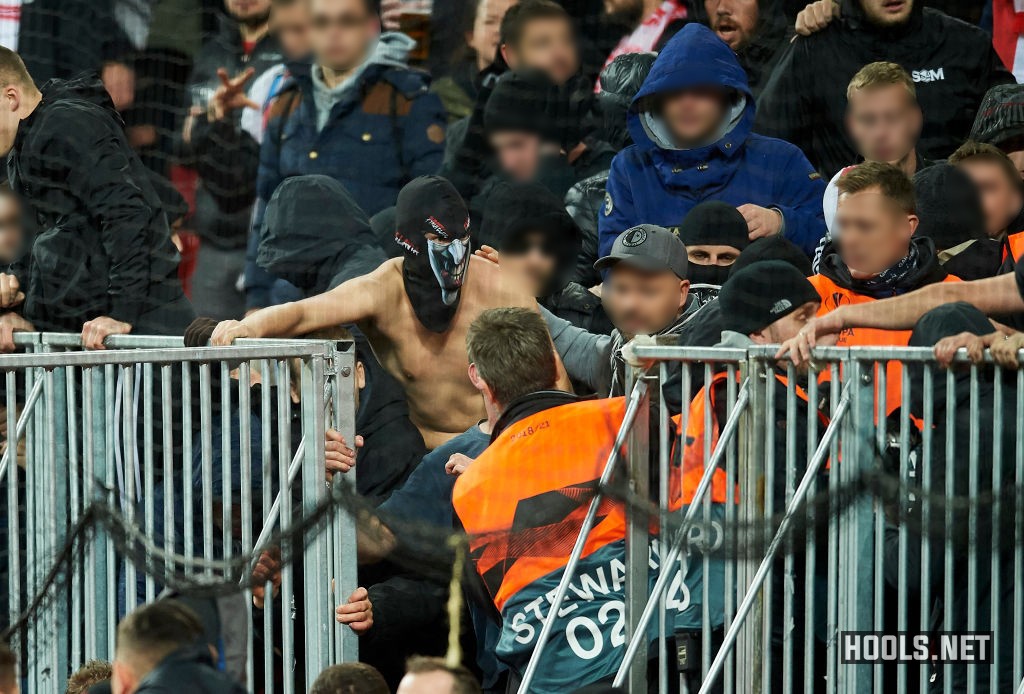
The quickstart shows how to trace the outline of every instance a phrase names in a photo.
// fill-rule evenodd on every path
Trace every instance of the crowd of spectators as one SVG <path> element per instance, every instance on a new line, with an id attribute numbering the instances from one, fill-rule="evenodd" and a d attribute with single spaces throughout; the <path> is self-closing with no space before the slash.
<path id="1" fill-rule="evenodd" d="M 959 346 L 976 358 L 985 349 L 1012 368 L 1024 338 L 1024 151 L 1023 73 L 1011 2 L 993 0 L 978 8 L 916 0 L 457 0 L 182 0 L 176 3 L 35 0 L 0 6 L 0 150 L 7 155 L 6 184 L 0 194 L 0 350 L 13 351 L 13 331 L 80 332 L 84 348 L 98 349 L 115 334 L 186 335 L 186 343 L 224 345 L 249 337 L 353 336 L 359 349 L 357 441 L 329 430 L 325 446 L 329 474 L 364 466 L 357 488 L 380 512 L 374 540 L 360 543 L 361 583 L 335 615 L 360 636 L 363 662 L 305 674 L 311 692 L 500 692 L 520 681 L 539 629 L 538 607 L 560 573 L 541 550 L 572 514 L 542 493 L 589 482 L 626 388 L 624 347 L 638 334 L 692 346 L 781 344 L 779 355 L 801 365 L 815 345 L 930 345 L 945 363 Z M 113 692 L 243 691 L 197 607 L 169 597 L 122 616 L 113 663 L 88 662 L 67 683 L 76 694 L 105 679 Z M 463 666 L 436 659 L 445 640 L 447 583 L 392 564 L 403 524 L 469 531 L 478 584 L 467 622 L 475 644 Z M 623 644 L 581 646 L 562 638 L 531 691 L 555 692 L 608 679 Z M 622 555 L 622 521 L 612 511 L 603 522 L 604 538 L 581 572 Z M 517 557 L 506 556 L 493 529 L 536 528 Z M 167 4 L 192 19 L 194 40 L 167 41 Z M 0 692 L 17 691 L 17 657 L 0 650 Z M 546 427 L 555 410 L 580 434 L 555 446 Z M 898 365 L 889 366 L 886 415 L 904 405 Z M 501 480 L 542 478 L 553 468 L 552 489 L 503 489 Z M 596 600 L 576 617 L 605 621 L 612 602 Z M 257 566 L 259 580 L 273 580 L 281 568 L 269 552 Z M 674 388 L 663 393 L 671 415 L 693 408 Z M 702 627 L 683 609 L 674 624 L 683 633 Z M 685 432 L 691 444 L 710 432 Z"/>

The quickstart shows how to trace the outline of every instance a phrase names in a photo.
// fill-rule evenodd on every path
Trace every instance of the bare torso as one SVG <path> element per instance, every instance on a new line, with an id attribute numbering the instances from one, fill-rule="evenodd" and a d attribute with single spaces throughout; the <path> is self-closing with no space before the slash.
<path id="1" fill-rule="evenodd" d="M 449 329 L 443 333 L 434 333 L 423 326 L 416 317 L 404 287 L 402 276 L 402 258 L 389 261 L 377 269 L 380 291 L 373 318 L 360 324 L 383 367 L 401 383 L 405 391 L 412 421 L 421 432 L 428 449 L 436 448 L 486 417 L 481 397 L 468 378 L 468 362 L 465 340 L 470 323 L 483 311 L 492 308 L 511 306 L 536 307 L 536 302 L 502 274 L 498 266 L 472 256 L 461 293 L 459 306 Z"/>

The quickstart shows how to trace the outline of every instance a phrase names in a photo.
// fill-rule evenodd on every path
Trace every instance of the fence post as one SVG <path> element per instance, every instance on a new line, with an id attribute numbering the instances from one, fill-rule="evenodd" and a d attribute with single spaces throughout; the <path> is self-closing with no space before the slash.
<path id="1" fill-rule="evenodd" d="M 754 541 L 755 530 L 763 519 L 763 504 L 756 491 L 763 485 L 764 477 L 766 407 L 765 364 L 756 358 L 750 357 L 740 363 L 741 380 L 745 379 L 749 388 L 750 403 L 742 417 L 738 431 L 737 481 L 740 489 L 740 504 L 737 516 L 738 528 L 733 530 L 737 542 L 734 546 L 736 569 L 736 594 L 743 595 L 750 585 L 759 564 L 754 548 L 761 546 L 760 540 Z M 738 636 L 736 655 L 735 691 L 758 692 L 762 690 L 761 676 L 761 658 L 762 611 L 759 597 L 757 603 L 746 620 L 747 626 Z"/>
<path id="2" fill-rule="evenodd" d="M 634 627 L 646 604 L 649 593 L 649 515 L 642 507 L 642 501 L 649 497 L 650 476 L 649 455 L 649 399 L 645 398 L 641 403 L 627 439 L 628 482 L 630 494 L 641 503 L 628 504 L 626 510 L 626 556 L 625 611 L 627 644 L 634 632 Z M 647 682 L 648 647 L 644 639 L 630 665 L 627 691 L 631 694 L 644 694 L 648 691 Z M 645 377 L 639 367 L 627 366 L 626 393 L 631 393 L 636 380 Z M 660 383 L 655 379 L 656 397 L 660 397 Z"/>
<path id="3" fill-rule="evenodd" d="M 356 434 L 356 419 L 355 398 L 357 392 L 355 343 L 338 343 L 332 353 L 329 369 L 332 382 L 332 420 L 334 428 L 342 433 L 348 441 L 353 441 Z M 357 585 L 357 566 L 356 557 L 357 547 L 355 517 L 348 508 L 335 508 L 331 521 L 334 558 L 333 573 L 333 593 L 336 604 L 340 604 Z M 347 626 L 334 622 L 334 657 L 336 662 L 354 662 L 358 660 L 358 637 Z M 345 475 L 336 475 L 333 483 L 346 485 L 346 489 L 354 492 L 358 471 L 354 469 Z"/>
<path id="4" fill-rule="evenodd" d="M 874 595 L 875 554 L 874 550 L 875 512 L 873 499 L 860 494 L 835 521 L 838 525 L 839 553 L 838 612 L 837 633 L 828 635 L 829 658 L 836 660 L 837 692 L 855 693 L 872 690 L 872 669 L 870 665 L 843 665 L 840 661 L 841 635 L 843 631 L 873 629 L 874 600 L 882 598 Z M 841 486 L 849 487 L 875 465 L 875 362 L 857 360 L 852 352 L 842 369 L 844 382 L 853 382 L 851 412 L 844 426 L 842 456 L 837 466 Z M 876 368 L 885 368 L 884 363 Z"/>

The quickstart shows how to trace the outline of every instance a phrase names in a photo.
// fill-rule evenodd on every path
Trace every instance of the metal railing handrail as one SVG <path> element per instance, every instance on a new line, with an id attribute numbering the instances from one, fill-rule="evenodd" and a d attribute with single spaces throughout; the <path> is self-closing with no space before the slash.
<path id="1" fill-rule="evenodd" d="M 683 362 L 712 362 L 724 364 L 738 364 L 748 358 L 755 358 L 763 360 L 773 360 L 780 345 L 753 345 L 747 348 L 725 347 L 697 347 L 659 344 L 655 345 L 634 345 L 631 353 L 639 360 L 649 360 Z M 815 361 L 834 363 L 849 361 L 898 361 L 908 363 L 919 363 L 936 362 L 933 349 L 929 347 L 882 347 L 862 346 L 850 347 L 818 346 L 811 352 Z M 966 364 L 971 363 L 965 349 L 959 349 L 952 362 Z M 984 354 L 984 364 L 994 363 L 987 349 Z M 1018 357 L 1024 361 L 1024 349 Z"/>
<path id="2" fill-rule="evenodd" d="M 253 344 L 244 344 L 231 347 L 115 349 L 74 352 L 47 352 L 0 355 L 0 370 L 9 370 L 29 368 L 92 367 L 110 365 L 199 363 L 226 361 L 294 358 L 320 356 L 328 356 L 330 351 L 324 341 L 258 340 Z"/>

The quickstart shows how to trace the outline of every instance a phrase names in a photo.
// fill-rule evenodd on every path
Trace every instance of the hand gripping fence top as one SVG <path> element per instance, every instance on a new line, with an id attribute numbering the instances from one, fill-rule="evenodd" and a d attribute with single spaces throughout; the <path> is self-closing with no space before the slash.
<path id="1" fill-rule="evenodd" d="M 647 552 L 626 553 L 625 644 L 612 654 L 619 666 L 612 683 L 633 692 L 670 691 L 669 679 L 679 677 L 681 691 L 847 691 L 1020 691 L 1024 684 L 1024 494 L 1024 428 L 1017 427 L 1024 409 L 1024 371 L 1010 372 L 990 363 L 970 365 L 961 353 L 953 370 L 940 369 L 927 348 L 820 348 L 815 351 L 816 376 L 808 379 L 773 360 L 774 348 L 724 349 L 637 346 L 634 353 L 646 366 L 633 368 L 625 417 L 548 610 L 518 691 L 529 692 L 554 629 L 567 628 L 555 616 L 573 598 L 568 590 L 602 496 L 624 501 L 634 547 L 661 547 L 657 573 L 649 574 Z M 719 416 L 717 442 L 704 437 L 703 470 L 680 511 L 667 511 L 669 464 L 679 464 L 677 446 L 698 445 L 678 432 L 688 432 L 688 402 L 710 404 L 716 386 L 727 400 L 726 408 L 701 407 L 706 425 Z M 850 632 L 876 632 L 895 645 L 898 635 L 930 634 L 927 655 L 848 660 L 842 649 Z M 638 471 L 650 469 L 645 412 L 657 417 L 659 483 L 651 494 L 636 483 Z M 988 646 L 986 659 L 970 663 L 948 647 L 966 633 L 979 634 Z M 735 504 L 712 499 L 713 478 L 724 473 Z M 683 404 L 682 425 L 671 424 L 665 402 L 671 388 Z M 629 466 L 630 491 L 608 486 L 618 465 Z M 699 620 L 693 627 L 672 625 L 685 606 Z M 661 518 L 659 536 L 648 535 L 652 516 Z M 668 598 L 682 577 L 685 599 Z"/>
<path id="2" fill-rule="evenodd" d="M 355 433 L 355 355 L 352 343 L 303 340 L 242 340 L 227 348 L 184 348 L 180 338 L 121 336 L 107 338 L 107 351 L 81 352 L 78 335 L 16 334 L 21 353 L 0 356 L 8 443 L 0 461 L 0 494 L 6 493 L 7 511 L 1 515 L 3 608 L 9 619 L 8 637 L 24 655 L 27 692 L 61 691 L 69 673 L 90 658 L 111 659 L 118 618 L 137 605 L 174 590 L 209 596 L 227 614 L 242 615 L 243 625 L 223 625 L 223 667 L 253 688 L 282 692 L 304 691 L 309 681 L 329 664 L 358 659 L 354 633 L 335 622 L 333 611 L 356 586 L 355 525 L 350 512 L 337 506 L 338 488 L 355 489 L 352 472 L 326 485 L 323 443 L 327 426 L 335 427 L 351 442 Z M 251 613 L 253 566 L 265 550 L 280 556 L 280 580 L 265 584 L 262 608 Z"/>

